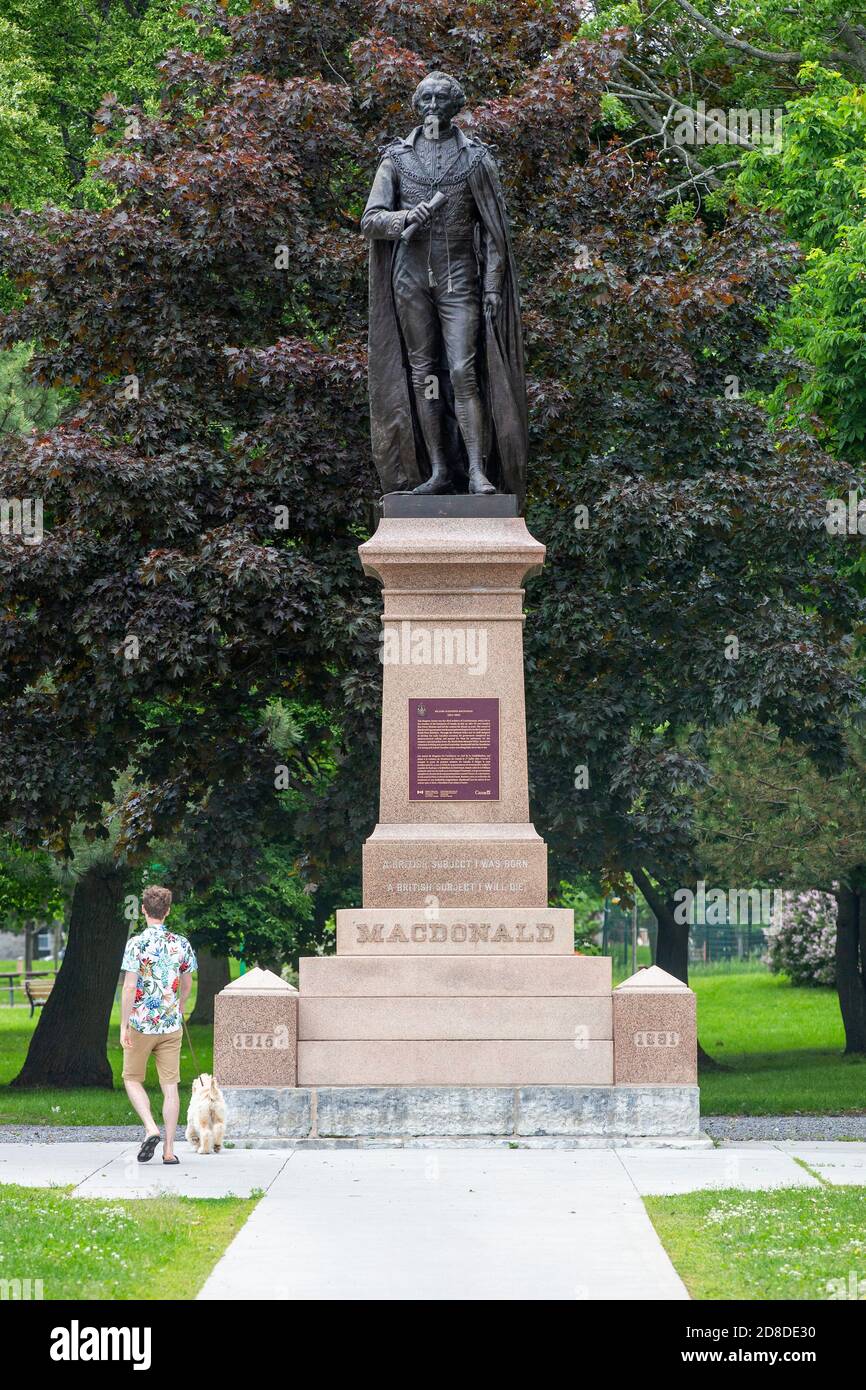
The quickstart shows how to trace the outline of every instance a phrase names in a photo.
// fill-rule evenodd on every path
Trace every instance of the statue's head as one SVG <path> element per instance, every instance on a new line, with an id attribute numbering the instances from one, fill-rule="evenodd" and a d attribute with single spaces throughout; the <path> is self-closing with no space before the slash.
<path id="1" fill-rule="evenodd" d="M 460 83 L 455 79 L 442 71 L 434 71 L 427 74 L 417 86 L 412 99 L 412 105 L 425 127 L 438 125 L 447 127 L 453 116 L 457 114 L 465 104 L 465 95 Z"/>

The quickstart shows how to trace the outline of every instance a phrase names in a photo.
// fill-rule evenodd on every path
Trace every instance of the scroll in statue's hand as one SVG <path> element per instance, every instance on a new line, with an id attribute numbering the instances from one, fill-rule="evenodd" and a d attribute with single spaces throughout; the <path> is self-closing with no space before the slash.
<path id="1" fill-rule="evenodd" d="M 432 210 L 427 202 L 421 202 L 409 211 L 406 218 L 406 226 L 419 225 L 422 227 L 428 224 L 432 215 Z"/>

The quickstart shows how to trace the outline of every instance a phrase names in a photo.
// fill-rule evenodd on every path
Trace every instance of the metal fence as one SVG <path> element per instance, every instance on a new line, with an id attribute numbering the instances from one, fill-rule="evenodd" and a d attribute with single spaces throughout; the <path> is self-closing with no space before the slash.
<path id="1" fill-rule="evenodd" d="M 765 926 L 751 922 L 741 925 L 722 924 L 718 925 L 703 922 L 690 926 L 689 947 L 690 970 L 699 973 L 738 973 L 767 970 L 765 959 L 768 934 Z M 642 907 L 636 915 L 612 903 L 607 903 L 597 938 L 603 953 L 612 957 L 615 976 L 625 978 L 639 967 L 651 965 L 655 959 L 658 927 L 654 915 Z"/>

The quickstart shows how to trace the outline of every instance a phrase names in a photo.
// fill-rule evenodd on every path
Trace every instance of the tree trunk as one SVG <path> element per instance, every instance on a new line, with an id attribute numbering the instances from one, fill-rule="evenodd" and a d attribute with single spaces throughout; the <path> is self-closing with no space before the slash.
<path id="1" fill-rule="evenodd" d="M 655 886 L 643 869 L 632 870 L 632 876 L 656 917 L 658 926 L 655 959 L 654 964 L 688 985 L 688 961 L 689 925 L 688 921 L 681 923 L 674 918 L 674 902 Z M 705 1052 L 698 1041 L 697 1046 L 697 1058 L 699 1072 L 729 1070 Z"/>
<path id="2" fill-rule="evenodd" d="M 213 954 L 209 948 L 203 946 L 197 950 L 198 969 L 197 974 L 197 992 L 195 1009 L 189 1020 L 190 1023 L 214 1024 L 214 1003 L 215 995 L 230 982 L 230 969 L 228 957 Z"/>
<path id="3" fill-rule="evenodd" d="M 845 1054 L 866 1054 L 866 987 L 864 983 L 864 961 L 862 951 L 863 924 L 866 913 L 866 896 L 841 885 L 834 893 L 837 903 L 836 958 L 836 986 L 845 1034 Z"/>
<path id="4" fill-rule="evenodd" d="M 281 978 L 283 962 L 279 957 L 273 956 L 258 956 L 255 961 L 255 966 L 263 970 L 268 970 Z"/>
<path id="5" fill-rule="evenodd" d="M 106 1053 L 108 1027 L 129 927 L 121 912 L 127 875 L 114 864 L 103 860 L 89 865 L 76 884 L 72 899 L 66 952 L 52 991 L 41 1011 L 22 1070 L 11 1084 L 20 1088 L 51 1087 L 112 1087 L 113 1079 Z"/>
<path id="6" fill-rule="evenodd" d="M 632 876 L 657 919 L 657 933 L 655 965 L 673 975 L 684 983 L 688 984 L 688 956 L 689 922 L 680 923 L 675 920 L 673 903 L 652 882 L 643 869 L 633 870 Z"/>

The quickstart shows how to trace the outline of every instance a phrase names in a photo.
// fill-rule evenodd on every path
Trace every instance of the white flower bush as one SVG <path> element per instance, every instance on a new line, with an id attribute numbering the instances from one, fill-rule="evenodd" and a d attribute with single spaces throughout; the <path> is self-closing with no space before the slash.
<path id="1" fill-rule="evenodd" d="M 784 906 L 778 920 L 770 934 L 766 959 L 772 973 L 785 973 L 795 985 L 810 986 L 833 985 L 835 981 L 836 901 L 833 895 L 814 890 L 784 896 Z"/>

